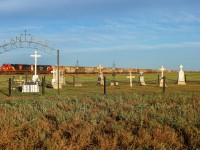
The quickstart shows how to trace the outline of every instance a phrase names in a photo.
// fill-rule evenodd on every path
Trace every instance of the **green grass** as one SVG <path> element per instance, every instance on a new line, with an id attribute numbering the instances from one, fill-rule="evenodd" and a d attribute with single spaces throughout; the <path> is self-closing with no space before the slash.
<path id="1" fill-rule="evenodd" d="M 113 86 L 115 87 L 110 86 L 110 84 L 113 80 L 113 79 L 112 75 L 108 74 L 106 75 L 107 81 L 107 94 L 119 94 L 136 92 L 141 93 L 156 93 L 160 94 L 164 91 L 161 90 L 163 89 L 158 86 L 158 74 L 144 74 L 144 78 L 147 85 L 148 86 L 138 86 L 137 84 L 138 78 L 138 74 L 132 74 L 136 77 L 133 81 L 133 88 L 129 87 L 129 79 L 125 78 L 129 75 L 127 74 L 116 75 L 115 79 L 119 84 L 119 86 Z M 89 75 L 78 75 L 77 82 L 83 83 L 83 87 L 74 87 L 73 82 L 73 75 L 65 75 L 65 78 L 67 85 L 60 89 L 60 96 L 86 95 L 99 94 L 103 94 L 104 88 L 103 86 L 98 86 L 96 85 L 97 81 L 97 75 L 93 75 L 87 74 Z M 178 85 L 176 84 L 177 78 L 177 73 L 166 73 L 167 81 L 166 79 L 167 84 L 166 93 L 180 93 L 184 95 L 190 94 L 191 95 L 200 93 L 200 73 L 186 73 L 187 81 L 187 85 L 185 86 Z M 0 97 L 6 97 L 8 93 L 8 78 L 13 76 L 0 76 L 0 90 L 2 93 L 1 95 L 0 93 Z M 22 93 L 17 90 L 13 90 L 12 93 L 13 96 L 18 96 L 41 95 L 41 86 L 40 88 L 40 93 L 33 94 L 27 93 Z M 45 88 L 46 96 L 52 96 L 57 95 L 57 90 L 54 90 L 50 88 Z M 52 75 L 47 75 L 46 78 L 46 82 L 49 83 L 51 82 Z M 28 80 L 30 80 L 32 76 L 28 76 Z M 15 76 L 16 79 L 19 79 L 19 76 Z M 25 75 L 21 78 L 25 79 Z"/>

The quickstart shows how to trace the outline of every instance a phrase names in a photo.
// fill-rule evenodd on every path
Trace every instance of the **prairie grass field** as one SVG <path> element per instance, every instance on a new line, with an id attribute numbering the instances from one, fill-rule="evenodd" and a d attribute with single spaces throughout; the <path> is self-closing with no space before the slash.
<path id="1" fill-rule="evenodd" d="M 106 75 L 107 83 L 106 89 L 108 90 L 104 96 L 104 86 L 97 86 L 97 75 L 78 75 L 76 81 L 82 83 L 83 87 L 74 87 L 73 82 L 73 75 L 65 75 L 66 85 L 61 88 L 59 93 L 51 88 L 45 88 L 45 95 L 42 95 L 41 88 L 39 93 L 22 93 L 16 89 L 12 91 L 12 95 L 8 98 L 8 78 L 13 76 L 5 75 L 0 75 L 0 149 L 4 150 L 17 149 L 28 149 L 61 150 L 65 149 L 70 150 L 103 149 L 101 150 L 152 149 L 200 149 L 200 73 L 192 73 L 186 72 L 187 85 L 177 85 L 177 73 L 166 73 L 167 80 L 166 81 L 167 86 L 164 94 L 162 90 L 158 85 L 158 74 L 144 74 L 144 79 L 147 85 L 143 86 L 137 85 L 138 74 L 133 81 L 133 87 L 129 87 L 129 79 L 125 78 L 129 74 L 117 74 L 115 79 L 110 75 Z M 112 80 L 118 81 L 119 86 L 109 86 Z M 51 82 L 52 75 L 46 75 L 46 84 Z M 16 80 L 20 76 L 15 76 Z M 30 75 L 27 79 L 31 79 Z"/>

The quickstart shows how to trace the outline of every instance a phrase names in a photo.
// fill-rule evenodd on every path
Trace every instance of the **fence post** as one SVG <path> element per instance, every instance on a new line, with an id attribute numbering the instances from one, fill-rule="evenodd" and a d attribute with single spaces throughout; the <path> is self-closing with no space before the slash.
<path id="1" fill-rule="evenodd" d="M 165 93 L 165 90 L 166 78 L 167 77 L 163 76 L 163 93 Z"/>
<path id="2" fill-rule="evenodd" d="M 12 79 L 10 77 L 9 80 L 9 93 L 8 95 L 10 98 L 11 94 L 11 88 L 12 84 L 10 83 L 12 83 Z"/>
<path id="3" fill-rule="evenodd" d="M 25 83 L 27 83 L 27 75 L 26 73 L 25 79 Z"/>
<path id="4" fill-rule="evenodd" d="M 75 86 L 76 80 L 75 75 L 73 75 L 73 83 Z"/>
<path id="5" fill-rule="evenodd" d="M 158 84 L 160 84 L 160 78 L 158 73 Z"/>
<path id="6" fill-rule="evenodd" d="M 59 82 L 60 78 L 59 80 L 60 75 L 59 68 L 60 56 L 59 57 L 60 53 L 59 55 L 59 50 L 57 50 L 57 75 L 58 73 L 57 79 L 58 85 L 57 83 L 58 87 L 58 95 L 60 95 L 60 91 L 59 87 L 60 88 L 59 86 L 60 82 L 59 84 L 60 80 Z"/>
<path id="7" fill-rule="evenodd" d="M 45 75 L 42 79 L 42 95 L 45 95 Z"/>
<path id="8" fill-rule="evenodd" d="M 187 82 L 186 73 L 185 75 L 185 82 Z"/>
<path id="9" fill-rule="evenodd" d="M 106 77 L 104 77 L 104 95 L 106 95 Z"/>

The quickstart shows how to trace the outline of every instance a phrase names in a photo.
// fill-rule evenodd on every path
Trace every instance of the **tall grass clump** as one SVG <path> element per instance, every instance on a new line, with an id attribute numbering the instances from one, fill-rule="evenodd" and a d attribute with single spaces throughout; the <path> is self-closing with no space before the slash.
<path id="1" fill-rule="evenodd" d="M 0 101 L 0 149 L 196 149 L 200 148 L 200 120 L 199 116 L 200 100 L 200 96 L 196 95 L 141 93 L 132 92 L 128 93 L 104 95 L 97 94 L 81 96 L 65 96 L 59 97 L 55 96 L 15 97 L 14 100 L 10 99 Z"/>

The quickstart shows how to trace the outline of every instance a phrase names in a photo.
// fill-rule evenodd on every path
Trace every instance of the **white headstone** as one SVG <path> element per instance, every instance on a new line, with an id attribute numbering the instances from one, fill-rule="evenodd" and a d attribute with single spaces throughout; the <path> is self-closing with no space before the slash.
<path id="1" fill-rule="evenodd" d="M 129 76 L 126 77 L 130 79 L 130 87 L 132 87 L 132 79 L 136 77 L 131 75 L 133 74 L 131 73 L 130 71 Z"/>
<path id="2" fill-rule="evenodd" d="M 164 72 L 166 69 L 162 66 L 159 70 L 161 71 L 161 74 L 160 85 L 158 86 L 163 87 L 163 82 Z M 166 84 L 165 85 L 167 88 Z"/>
<path id="3" fill-rule="evenodd" d="M 100 63 L 97 68 L 99 71 L 98 76 L 98 80 L 100 80 L 100 84 L 103 85 L 104 85 L 104 76 L 102 70 L 103 68 Z"/>
<path id="4" fill-rule="evenodd" d="M 143 72 L 141 70 L 139 77 L 139 85 L 145 86 L 146 85 L 144 79 Z"/>
<path id="5" fill-rule="evenodd" d="M 183 69 L 183 65 L 180 65 L 180 69 L 178 77 L 178 85 L 186 85 L 185 81 L 185 77 Z"/>
<path id="6" fill-rule="evenodd" d="M 60 84 L 59 88 L 61 88 L 63 87 L 61 86 L 66 84 L 64 75 L 62 70 L 59 70 L 59 75 L 58 73 L 58 71 L 56 67 L 53 67 L 53 71 L 50 72 L 53 73 L 53 77 L 51 83 L 53 86 L 54 87 L 58 88 L 57 87 L 58 83 L 58 76 L 59 76 L 59 86 Z"/>

